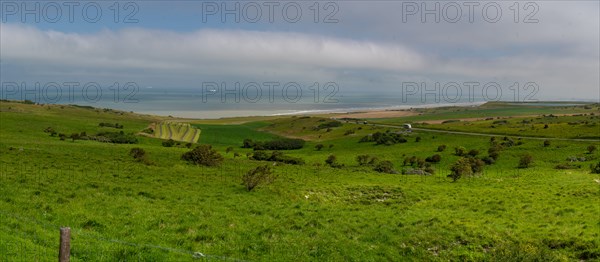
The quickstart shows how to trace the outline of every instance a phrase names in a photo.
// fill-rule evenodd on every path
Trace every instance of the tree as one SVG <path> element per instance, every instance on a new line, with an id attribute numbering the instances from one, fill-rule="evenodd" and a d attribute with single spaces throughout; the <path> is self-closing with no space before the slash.
<path id="1" fill-rule="evenodd" d="M 197 165 L 212 166 L 216 166 L 220 165 L 224 158 L 221 154 L 220 154 L 209 145 L 200 145 L 192 150 L 183 154 L 181 158 L 184 160 Z"/>
<path id="2" fill-rule="evenodd" d="M 445 150 L 447 146 L 445 145 L 440 145 L 439 147 L 438 145 L 437 152 L 441 152 L 445 151 Z"/>
<path id="3" fill-rule="evenodd" d="M 315 144 L 315 148 L 318 152 L 319 151 L 325 146 L 322 144 L 317 144 L 316 146 Z"/>
<path id="4" fill-rule="evenodd" d="M 530 167 L 533 162 L 533 158 L 530 154 L 526 153 L 520 157 L 518 168 L 526 168 Z"/>
<path id="5" fill-rule="evenodd" d="M 548 140 L 544 140 L 543 145 L 545 147 L 547 147 L 551 145 L 551 142 Z"/>
<path id="6" fill-rule="evenodd" d="M 374 170 L 381 173 L 396 174 L 397 172 L 393 167 L 393 163 L 390 161 L 385 160 L 380 162 L 375 166 Z"/>
<path id="7" fill-rule="evenodd" d="M 263 166 L 259 166 L 255 168 L 248 171 L 242 178 L 242 182 L 245 186 L 248 191 L 251 191 L 258 186 L 272 183 L 275 179 L 271 168 L 268 164 Z"/>
<path id="8" fill-rule="evenodd" d="M 591 154 L 598 149 L 597 148 L 595 145 L 589 145 L 587 148 L 589 154 Z"/>

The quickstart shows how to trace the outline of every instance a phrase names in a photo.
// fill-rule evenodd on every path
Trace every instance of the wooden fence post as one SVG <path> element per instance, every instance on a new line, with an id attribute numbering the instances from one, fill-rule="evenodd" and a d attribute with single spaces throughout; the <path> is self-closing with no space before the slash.
<path id="1" fill-rule="evenodd" d="M 60 241 L 59 258 L 59 262 L 69 262 L 70 260 L 70 228 L 68 227 L 61 227 L 60 230 Z"/>

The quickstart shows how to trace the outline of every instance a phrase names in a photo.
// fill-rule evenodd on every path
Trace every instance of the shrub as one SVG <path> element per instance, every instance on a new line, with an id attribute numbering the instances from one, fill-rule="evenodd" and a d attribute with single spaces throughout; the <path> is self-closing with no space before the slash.
<path id="1" fill-rule="evenodd" d="M 564 163 L 566 164 L 559 164 L 554 167 L 556 169 L 577 169 L 581 167 L 580 165 L 576 165 L 568 163 Z"/>
<path id="2" fill-rule="evenodd" d="M 491 165 L 495 163 L 496 162 L 494 158 L 490 156 L 488 156 L 483 158 L 482 157 L 482 161 L 487 165 Z"/>
<path id="3" fill-rule="evenodd" d="M 455 147 L 455 155 L 459 156 L 463 156 L 467 154 L 467 150 L 464 147 L 460 146 L 459 147 Z"/>
<path id="4" fill-rule="evenodd" d="M 420 142 L 422 138 L 419 136 L 418 135 L 415 139 L 415 142 Z"/>
<path id="5" fill-rule="evenodd" d="M 356 158 L 357 163 L 358 161 L 359 166 L 363 166 L 368 165 L 370 160 L 371 160 L 371 156 L 369 155 L 358 155 Z"/>
<path id="6" fill-rule="evenodd" d="M 242 178 L 242 182 L 248 191 L 252 191 L 255 188 L 261 185 L 271 184 L 275 179 L 275 177 L 270 166 L 268 164 L 263 166 L 259 166 L 255 168 L 248 171 Z"/>
<path id="7" fill-rule="evenodd" d="M 134 134 L 130 133 L 125 134 L 122 130 L 118 132 L 102 132 L 97 134 L 96 137 L 89 137 L 90 139 L 100 141 L 104 141 L 119 144 L 134 144 L 138 142 L 138 141 Z"/>
<path id="8" fill-rule="evenodd" d="M 319 151 L 325 146 L 322 144 L 317 144 L 316 146 L 315 144 L 315 148 L 318 152 Z"/>
<path id="9" fill-rule="evenodd" d="M 269 159 L 269 156 L 265 151 L 261 150 L 257 150 L 259 151 L 254 151 L 254 152 L 251 157 L 251 159 L 261 161 L 265 161 Z"/>
<path id="10" fill-rule="evenodd" d="M 255 151 L 251 158 L 251 159 L 261 161 L 268 161 L 279 162 L 289 164 L 293 164 L 298 165 L 306 163 L 303 159 L 289 156 L 285 155 L 281 152 L 277 151 L 273 151 L 270 156 L 266 151 L 260 150 L 256 151 Z"/>
<path id="11" fill-rule="evenodd" d="M 438 145 L 437 152 L 441 152 L 446 151 L 444 150 L 448 147 L 445 145 L 440 145 L 439 147 Z"/>
<path id="12" fill-rule="evenodd" d="M 233 151 L 234 149 L 234 148 L 230 146 L 231 147 L 227 147 L 226 149 L 226 153 L 229 153 Z"/>
<path id="13" fill-rule="evenodd" d="M 433 163 L 437 163 L 441 161 L 441 156 L 439 154 L 435 154 L 431 156 L 426 158 L 425 161 L 428 162 Z"/>
<path id="14" fill-rule="evenodd" d="M 141 148 L 132 148 L 129 153 L 129 155 L 133 157 L 134 159 L 138 160 L 144 158 L 146 154 L 145 150 Z"/>
<path id="15" fill-rule="evenodd" d="M 291 150 L 300 149 L 304 147 L 305 141 L 301 139 L 293 139 L 284 138 L 268 141 L 253 141 L 250 139 L 244 139 L 242 147 L 245 148 L 252 148 L 255 150 Z"/>
<path id="16" fill-rule="evenodd" d="M 385 160 L 380 162 L 375 166 L 374 170 L 381 173 L 396 174 L 397 172 L 393 167 L 393 163 L 390 161 Z"/>
<path id="17" fill-rule="evenodd" d="M 462 158 L 458 160 L 450 168 L 451 172 L 452 173 L 447 176 L 453 179 L 453 181 L 456 181 L 462 177 L 467 176 L 471 176 L 473 175 L 473 171 L 471 167 L 470 162 L 468 158 Z"/>
<path id="18" fill-rule="evenodd" d="M 453 164 L 450 169 L 452 173 L 447 176 L 456 181 L 462 177 L 468 176 L 472 176 L 483 172 L 484 162 L 481 160 L 476 158 L 468 157 L 467 158 L 463 157 Z"/>
<path id="19" fill-rule="evenodd" d="M 133 157 L 136 162 L 140 162 L 145 164 L 148 165 L 152 165 L 153 163 L 149 160 L 148 159 L 145 150 L 141 148 L 132 148 L 129 153 L 129 155 Z"/>
<path id="20" fill-rule="evenodd" d="M 588 153 L 591 154 L 598 149 L 597 148 L 595 145 L 589 145 L 587 148 Z"/>
<path id="21" fill-rule="evenodd" d="M 472 157 L 476 157 L 480 152 L 478 150 L 474 149 L 470 150 L 467 154 Z"/>
<path id="22" fill-rule="evenodd" d="M 334 155 L 329 155 L 327 159 L 326 158 L 325 163 L 331 167 L 335 168 L 339 168 L 343 167 L 343 165 L 337 162 L 337 157 Z"/>
<path id="23" fill-rule="evenodd" d="M 243 140 L 243 143 L 242 148 L 253 148 L 255 145 L 255 143 L 250 139 L 247 138 Z"/>
<path id="24" fill-rule="evenodd" d="M 328 149 L 332 149 L 334 146 L 334 144 L 329 144 Z"/>
<path id="25" fill-rule="evenodd" d="M 194 149 L 183 154 L 181 158 L 184 160 L 197 165 L 212 166 L 216 166 L 220 165 L 223 160 L 223 156 L 221 155 L 209 145 L 199 145 Z"/>
<path id="26" fill-rule="evenodd" d="M 330 121 L 326 123 L 323 123 L 314 128 L 314 130 L 328 129 L 328 132 L 332 130 L 330 129 L 334 127 L 339 127 L 343 125 L 341 122 L 337 121 Z"/>
<path id="27" fill-rule="evenodd" d="M 168 139 L 170 140 L 163 141 L 162 144 L 163 147 L 172 147 L 174 146 L 176 142 L 172 139 Z"/>
<path id="28" fill-rule="evenodd" d="M 595 174 L 600 174 L 600 162 L 599 162 L 595 164 L 591 164 L 590 167 L 592 173 Z"/>
<path id="29" fill-rule="evenodd" d="M 531 166 L 533 162 L 533 158 L 530 154 L 526 153 L 520 157 L 518 168 L 527 168 Z"/>
<path id="30" fill-rule="evenodd" d="M 234 153 L 233 157 L 236 158 L 241 156 L 241 154 L 237 152 L 234 152 Z"/>
<path id="31" fill-rule="evenodd" d="M 545 147 L 547 147 L 551 145 L 551 142 L 548 140 L 544 140 L 543 145 Z"/>

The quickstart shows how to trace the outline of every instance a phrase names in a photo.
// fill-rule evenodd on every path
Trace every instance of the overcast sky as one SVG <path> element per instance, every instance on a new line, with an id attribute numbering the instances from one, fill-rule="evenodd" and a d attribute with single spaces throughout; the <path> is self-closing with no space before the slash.
<path id="1" fill-rule="evenodd" d="M 423 82 L 432 83 L 499 82 L 506 93 L 511 83 L 534 82 L 539 88 L 537 99 L 599 99 L 600 93 L 600 6 L 598 1 L 578 1 L 506 2 L 333 1 L 329 2 L 224 2 L 177 1 L 125 2 L 95 2 L 91 5 L 44 1 L 23 3 L 2 1 L 0 56 L 2 81 L 33 82 L 137 82 L 140 86 L 169 87 L 197 87 L 202 81 L 227 82 L 258 81 L 335 82 L 340 85 L 340 92 L 364 92 L 382 94 L 398 92 L 402 82 Z M 434 14 L 424 14 L 423 8 L 439 12 L 439 23 Z M 224 8 L 239 13 L 239 23 L 233 14 L 225 14 Z"/>

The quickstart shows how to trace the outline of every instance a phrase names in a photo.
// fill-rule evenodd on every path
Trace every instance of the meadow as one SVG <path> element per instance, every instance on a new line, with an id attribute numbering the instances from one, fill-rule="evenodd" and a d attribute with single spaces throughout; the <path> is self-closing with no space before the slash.
<path id="1" fill-rule="evenodd" d="M 454 154 L 455 146 L 478 151 L 484 156 L 491 144 L 490 137 L 451 134 L 423 131 L 405 132 L 401 129 L 346 121 L 333 125 L 331 119 L 312 116 L 261 117 L 215 120 L 184 120 L 202 131 L 197 144 L 209 144 L 225 158 L 219 166 L 211 167 L 191 165 L 180 158 L 191 149 L 184 146 L 164 147 L 161 139 L 137 135 L 137 144 L 114 144 L 88 140 L 60 139 L 43 131 L 49 128 L 65 134 L 85 132 L 91 134 L 114 129 L 98 125 L 103 122 L 122 124 L 124 133 L 139 133 L 150 124 L 172 119 L 113 110 L 64 105 L 33 105 L 4 101 L 0 105 L 0 258 L 4 260 L 55 261 L 58 254 L 58 227 L 72 227 L 71 257 L 73 261 L 196 261 L 200 260 L 285 261 L 600 261 L 600 183 L 600 175 L 591 173 L 589 167 L 600 159 L 599 149 L 588 153 L 589 145 L 599 146 L 599 127 L 598 106 L 518 107 L 512 105 L 490 104 L 477 108 L 422 109 L 421 115 L 397 119 L 377 119 L 376 123 L 397 124 L 432 119 L 451 119 L 482 116 L 511 117 L 505 125 L 489 131 L 492 120 L 425 125 L 429 128 L 497 133 L 498 142 L 508 135 L 516 144 L 502 150 L 498 159 L 480 174 L 453 181 L 447 177 L 453 164 L 462 157 Z M 286 155 L 306 160 L 302 166 L 251 160 L 252 148 L 242 148 L 244 139 L 267 141 L 285 137 L 305 139 L 306 143 L 302 149 L 281 151 Z M 242 176 L 251 169 L 266 164 L 271 166 L 276 177 L 273 183 L 248 191 L 242 184 Z M 435 154 L 441 155 L 441 161 L 432 164 L 434 175 L 402 175 L 404 158 L 413 156 L 425 158 Z M 356 156 L 366 154 L 392 162 L 398 174 L 379 173 L 370 166 L 357 164 Z M 386 145 L 358 141 L 376 132 L 387 133 L 404 132 L 405 143 Z M 541 140 L 519 139 L 524 133 L 534 136 L 592 138 L 588 141 L 552 141 L 546 146 Z M 136 161 L 128 154 L 133 147 L 145 150 L 148 160 L 147 164 Z M 534 157 L 529 168 L 518 168 L 520 156 L 527 153 Z M 547 119 L 536 119 L 538 114 L 583 114 Z M 335 168 L 324 163 L 332 154 L 343 167 Z M 573 169 L 556 169 L 557 165 L 571 163 L 574 156 Z M 446 145 L 446 150 L 438 152 L 439 145 Z M 534 120 L 524 127 L 523 119 Z"/>

